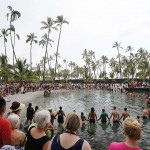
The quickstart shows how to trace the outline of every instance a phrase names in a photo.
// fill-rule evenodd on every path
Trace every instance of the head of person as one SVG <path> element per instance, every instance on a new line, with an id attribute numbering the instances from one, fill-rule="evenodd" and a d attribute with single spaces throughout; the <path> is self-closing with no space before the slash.
<path id="1" fill-rule="evenodd" d="M 127 108 L 124 108 L 124 111 L 127 111 Z"/>
<path id="2" fill-rule="evenodd" d="M 85 113 L 81 112 L 81 116 L 85 115 L 83 114 Z"/>
<path id="3" fill-rule="evenodd" d="M 38 128 L 45 129 L 49 126 L 50 120 L 50 115 L 49 111 L 45 110 L 40 110 L 42 111 L 38 111 L 35 115 L 35 121 L 37 125 Z"/>
<path id="4" fill-rule="evenodd" d="M 114 106 L 113 109 L 116 110 L 116 106 Z"/>
<path id="5" fill-rule="evenodd" d="M 16 114 L 10 114 L 7 119 L 11 124 L 13 130 L 14 129 L 19 129 L 20 125 L 20 120 L 18 115 Z"/>
<path id="6" fill-rule="evenodd" d="M 37 106 L 35 106 L 35 110 L 38 110 L 40 108 Z"/>
<path id="7" fill-rule="evenodd" d="M 28 106 L 31 107 L 32 106 L 32 102 L 31 104 L 30 102 Z"/>
<path id="8" fill-rule="evenodd" d="M 60 106 L 59 109 L 62 110 L 62 106 Z"/>
<path id="9" fill-rule="evenodd" d="M 137 116 L 137 119 L 140 119 L 140 116 Z"/>
<path id="10" fill-rule="evenodd" d="M 18 114 L 22 111 L 21 110 L 25 108 L 25 104 L 17 102 L 18 101 L 14 101 L 11 106 L 10 108 L 12 111 L 14 113 L 20 115 Z"/>
<path id="11" fill-rule="evenodd" d="M 50 107 L 49 112 L 52 112 L 52 109 Z"/>
<path id="12" fill-rule="evenodd" d="M 93 106 L 91 109 L 92 114 L 93 113 L 94 113 L 95 110 Z"/>
<path id="13" fill-rule="evenodd" d="M 8 145 L 4 145 L 0 150 L 16 150 L 14 146 Z"/>
<path id="14" fill-rule="evenodd" d="M 134 141 L 135 141 L 139 140 L 141 137 L 141 125 L 140 124 L 136 119 L 132 118 L 126 118 L 123 123 L 123 127 L 125 136 L 129 137 L 127 138 Z"/>
<path id="15" fill-rule="evenodd" d="M 105 109 L 102 109 L 102 112 L 105 112 Z"/>
<path id="16" fill-rule="evenodd" d="M 142 109 L 146 109 L 143 107 L 142 105 Z"/>
<path id="17" fill-rule="evenodd" d="M 70 113 L 66 116 L 66 118 L 64 124 L 64 128 L 69 131 L 74 132 L 75 132 L 82 126 L 82 122 L 80 117 L 78 116 L 79 115 L 73 112 L 72 112 Z"/>
<path id="18" fill-rule="evenodd" d="M 4 100 L 1 96 L 0 101 L 0 115 L 3 115 L 5 113 L 6 109 L 6 103 L 5 98 Z"/>

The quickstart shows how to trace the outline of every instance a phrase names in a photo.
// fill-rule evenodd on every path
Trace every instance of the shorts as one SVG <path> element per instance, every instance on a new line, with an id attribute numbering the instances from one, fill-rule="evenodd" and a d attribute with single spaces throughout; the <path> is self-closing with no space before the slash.
<path id="1" fill-rule="evenodd" d="M 113 123 L 119 123 L 119 120 L 113 120 Z"/>
<path id="2" fill-rule="evenodd" d="M 95 119 L 90 119 L 90 123 L 95 123 Z"/>
<path id="3" fill-rule="evenodd" d="M 147 116 L 143 116 L 143 119 L 147 119 Z"/>

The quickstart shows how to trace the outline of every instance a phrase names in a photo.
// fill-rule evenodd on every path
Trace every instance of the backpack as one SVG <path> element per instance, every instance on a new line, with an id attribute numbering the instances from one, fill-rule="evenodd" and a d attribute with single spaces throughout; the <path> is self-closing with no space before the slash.
<path id="1" fill-rule="evenodd" d="M 63 123 L 64 121 L 64 119 L 62 111 L 59 111 L 58 116 L 58 123 Z"/>

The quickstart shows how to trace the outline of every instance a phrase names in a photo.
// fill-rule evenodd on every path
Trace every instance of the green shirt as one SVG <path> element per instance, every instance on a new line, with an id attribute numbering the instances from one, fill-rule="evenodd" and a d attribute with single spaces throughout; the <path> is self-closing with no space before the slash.
<path id="1" fill-rule="evenodd" d="M 108 120 L 106 119 L 108 116 L 108 114 L 104 112 L 103 111 L 100 117 L 102 122 L 106 122 Z"/>

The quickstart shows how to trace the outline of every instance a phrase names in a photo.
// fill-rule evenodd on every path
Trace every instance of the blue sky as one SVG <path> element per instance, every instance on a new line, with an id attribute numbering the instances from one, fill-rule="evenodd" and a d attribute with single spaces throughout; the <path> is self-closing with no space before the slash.
<path id="1" fill-rule="evenodd" d="M 16 48 L 17 57 L 27 58 L 29 63 L 29 51 L 30 45 L 25 43 L 26 35 L 33 32 L 38 36 L 39 41 L 41 37 L 46 31 L 40 29 L 41 25 L 42 27 L 41 21 L 45 21 L 47 17 L 52 17 L 54 20 L 58 15 L 62 15 L 69 21 L 69 25 L 64 25 L 63 27 L 61 39 L 59 52 L 61 56 L 58 62 L 62 64 L 62 59 L 66 59 L 69 61 L 74 61 L 81 65 L 83 64 L 82 56 L 81 55 L 84 49 L 91 50 L 95 51 L 97 59 L 99 59 L 102 55 L 106 55 L 109 58 L 113 57 L 117 55 L 117 51 L 114 49 L 112 49 L 112 45 L 115 41 L 122 42 L 122 45 L 125 49 L 129 44 L 136 50 L 142 47 L 148 50 L 150 49 L 150 10 L 149 8 L 150 4 L 150 0 L 83 0 L 0 0 L 0 28 L 7 28 L 9 24 L 6 18 L 6 14 L 8 11 L 7 6 L 10 5 L 16 10 L 21 11 L 21 17 L 14 24 L 16 27 L 16 32 L 21 36 L 21 40 L 16 42 Z M 33 46 L 33 63 L 35 66 L 44 55 L 44 49 L 37 45 Z M 58 31 L 52 31 L 50 38 L 54 40 L 53 46 L 49 48 L 49 54 L 53 54 L 56 50 L 58 35 Z M 9 40 L 7 45 L 9 61 L 12 62 L 12 51 Z M 4 51 L 3 42 L 0 38 L 0 54 Z M 125 50 L 122 50 L 120 53 L 125 54 Z"/>

